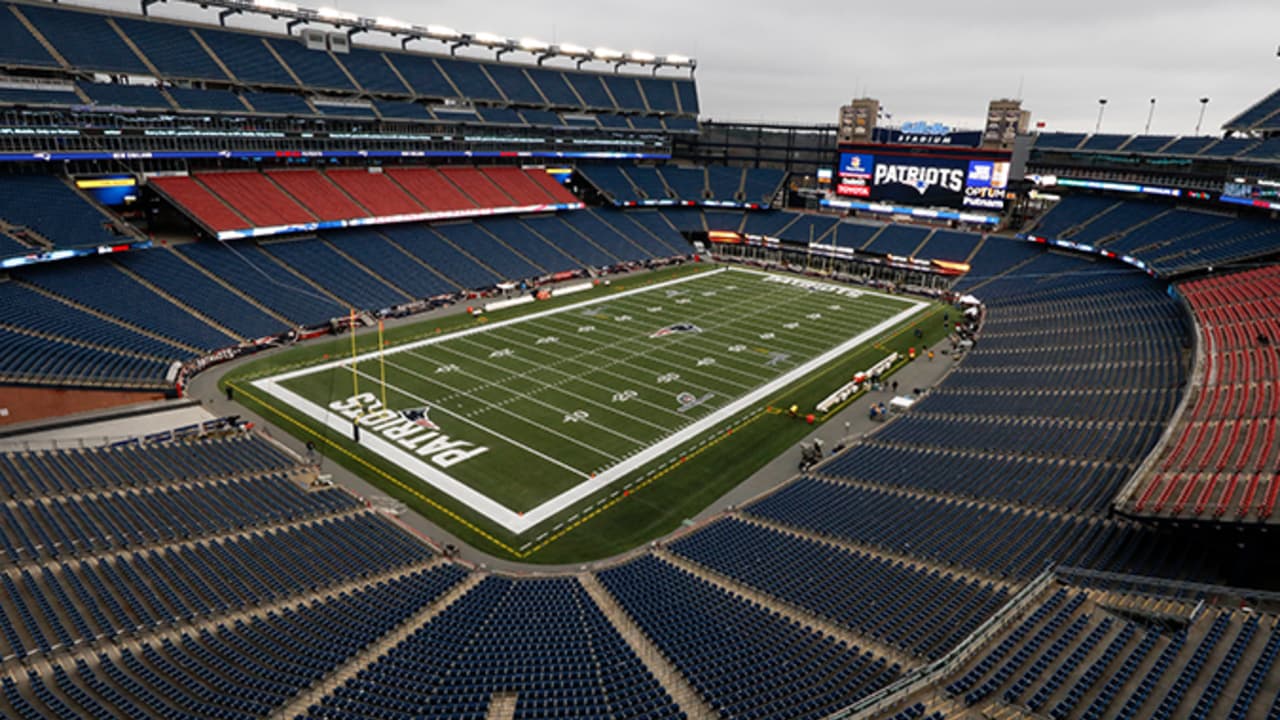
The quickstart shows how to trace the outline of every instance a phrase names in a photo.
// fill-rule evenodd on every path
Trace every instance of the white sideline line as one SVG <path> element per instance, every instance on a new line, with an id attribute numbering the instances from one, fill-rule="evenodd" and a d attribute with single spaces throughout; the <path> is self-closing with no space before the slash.
<path id="1" fill-rule="evenodd" d="M 857 289 L 868 295 L 885 297 L 910 306 L 891 317 L 762 385 L 702 418 L 688 425 L 524 513 L 515 512 L 371 431 L 360 433 L 360 444 L 403 468 L 425 483 L 448 494 L 512 533 L 522 534 L 581 500 L 716 427 L 804 376 L 822 368 L 856 347 L 864 344 L 925 309 L 927 302 Z M 770 273 L 732 268 L 723 268 L 597 298 L 592 300 L 424 339 L 382 351 L 388 356 L 460 337 L 609 301 L 731 271 L 767 277 Z M 351 359 L 342 359 L 254 381 L 253 386 L 289 405 L 308 417 L 348 437 L 352 426 L 350 421 L 282 386 L 281 382 L 347 365 Z M 485 427 L 490 433 L 545 460 L 550 458 Z M 380 352 L 375 351 L 356 357 L 360 361 L 376 358 Z"/>

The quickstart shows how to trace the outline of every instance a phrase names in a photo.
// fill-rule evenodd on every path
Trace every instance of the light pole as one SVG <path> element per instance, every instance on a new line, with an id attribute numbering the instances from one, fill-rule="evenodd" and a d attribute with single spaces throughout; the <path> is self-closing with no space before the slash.
<path id="1" fill-rule="evenodd" d="M 1095 128 L 1095 134 L 1099 134 L 1105 107 L 1108 101 L 1106 98 L 1099 98 L 1098 102 L 1099 104 L 1099 111 Z"/>
<path id="2" fill-rule="evenodd" d="M 1150 102 L 1149 111 L 1148 116 L 1144 130 L 1144 134 L 1149 134 L 1152 120 L 1156 104 L 1156 97 L 1151 97 Z"/>
<path id="3" fill-rule="evenodd" d="M 1195 131 L 1196 136 L 1200 136 L 1201 127 L 1207 105 L 1210 100 L 1208 97 L 1202 97 L 1199 99 L 1200 105 L 1200 109 Z"/>

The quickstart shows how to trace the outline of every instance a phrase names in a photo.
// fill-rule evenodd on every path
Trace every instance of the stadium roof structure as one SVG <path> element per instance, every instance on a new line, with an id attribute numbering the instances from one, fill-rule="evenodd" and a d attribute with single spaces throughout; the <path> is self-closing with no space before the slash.
<path id="1" fill-rule="evenodd" d="M 1280 87 L 1251 106 L 1222 126 L 1224 130 L 1239 132 L 1280 132 Z"/>
<path id="2" fill-rule="evenodd" d="M 686 68 L 691 72 L 697 67 L 696 59 L 684 55 L 671 53 L 660 56 L 645 50 L 622 51 L 606 47 L 589 48 L 571 43 L 551 43 L 531 37 L 511 38 L 487 32 L 464 32 L 442 25 L 420 25 L 385 16 L 369 17 L 329 7 L 309 9 L 284 0 L 183 0 L 205 7 L 220 7 L 219 20 L 224 25 L 228 16 L 244 13 L 266 15 L 272 18 L 288 18 L 287 28 L 290 32 L 298 24 L 322 23 L 346 30 L 348 37 L 363 32 L 382 32 L 401 39 L 402 48 L 415 39 L 443 42 L 450 45 L 451 54 L 461 47 L 473 46 L 496 50 L 497 60 L 509 52 L 523 52 L 538 56 L 538 64 L 551 57 L 565 57 L 575 60 L 580 68 L 584 62 L 594 61 L 613 64 L 616 69 L 624 65 L 650 66 L 655 72 L 662 67 Z M 149 6 L 167 0 L 140 0 L 144 16 Z"/>

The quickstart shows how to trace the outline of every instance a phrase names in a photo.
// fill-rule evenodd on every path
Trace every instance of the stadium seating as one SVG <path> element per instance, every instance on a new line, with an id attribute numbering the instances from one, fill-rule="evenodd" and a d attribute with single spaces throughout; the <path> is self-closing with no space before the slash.
<path id="1" fill-rule="evenodd" d="M 1116 502 L 1121 509 L 1138 515 L 1185 516 L 1224 520 L 1267 520 L 1274 514 L 1280 456 L 1276 451 L 1277 413 L 1280 409 L 1280 377 L 1273 345 L 1280 344 L 1280 328 L 1275 319 L 1280 308 L 1280 271 L 1272 267 L 1192 281 L 1179 288 L 1194 310 L 1205 346 L 1203 365 L 1191 404 L 1152 473 Z"/>
<path id="2" fill-rule="evenodd" d="M 334 169 L 326 172 L 328 179 L 339 186 L 358 203 L 370 211 L 372 215 L 382 217 L 404 214 L 422 213 L 426 210 L 389 177 L 380 172 L 371 172 L 366 169 Z"/>
<path id="3" fill-rule="evenodd" d="M 68 692 L 66 696 L 94 717 L 135 712 L 156 716 L 178 713 L 230 718 L 265 717 L 418 610 L 430 604 L 466 573 L 455 566 L 444 566 L 288 607 L 179 638 L 143 643 L 137 650 L 123 649 L 118 661 L 103 653 L 93 661 L 80 661 L 75 673 L 88 688 L 117 688 L 131 694 L 132 701 L 119 692 L 103 692 L 103 702 L 89 701 L 86 694 Z M 61 666 L 55 666 L 52 683 L 74 688 Z M 58 707 L 55 694 L 34 692 L 49 708 Z M 30 674 L 32 686 L 45 686 L 38 674 Z"/>
<path id="4" fill-rule="evenodd" d="M 186 176 L 164 176 L 150 179 L 150 185 L 202 224 L 215 232 L 248 228 L 252 223 L 238 213 L 194 177 Z"/>
<path id="5" fill-rule="evenodd" d="M 233 92 L 224 90 L 209 90 L 196 88 L 170 87 L 164 91 L 177 103 L 179 110 L 195 112 L 211 112 L 244 114 L 250 111 L 248 106 L 242 101 L 241 96 Z"/>
<path id="6" fill-rule="evenodd" d="M 286 324 L 203 273 L 194 266 L 182 260 L 181 256 L 168 250 L 122 254 L 118 261 L 124 267 L 137 274 L 182 302 L 231 330 L 244 339 L 274 336 L 288 329 Z"/>
<path id="7" fill-rule="evenodd" d="M 1059 149 L 1066 150 L 1075 149 L 1079 147 L 1086 137 L 1084 134 L 1076 133 L 1059 133 L 1041 133 L 1036 136 L 1034 147 L 1041 149 Z"/>
<path id="8" fill-rule="evenodd" d="M 1279 123 L 1276 116 L 1280 111 L 1280 90 L 1271 93 L 1254 104 L 1225 124 L 1224 128 L 1238 131 L 1275 129 Z"/>
<path id="9" fill-rule="evenodd" d="M 582 267 L 582 262 L 559 250 L 539 236 L 519 219 L 513 218 L 492 218 L 486 220 L 482 226 L 484 230 L 493 235 L 506 245 L 536 265 L 551 273 L 578 269 Z"/>
<path id="10" fill-rule="evenodd" d="M 0 355 L 0 381 L 18 384 L 61 384 L 90 386 L 163 387 L 170 362 L 127 355 L 108 350 L 86 347 L 71 342 L 20 333 L 0 327 L 0 343 L 4 348 Z"/>
<path id="11" fill-rule="evenodd" d="M 137 332 L 126 325 L 113 322 L 42 294 L 21 282 L 2 282 L 0 286 L 0 326 L 50 338 L 78 342 L 108 350 L 160 359 L 188 359 L 192 353 L 178 345 Z"/>
<path id="12" fill-rule="evenodd" d="M 245 102 L 258 113 L 304 117 L 318 115 L 319 107 L 312 107 L 301 97 L 293 94 L 278 92 L 247 92 L 242 95 Z"/>
<path id="13" fill-rule="evenodd" d="M 730 167 L 710 164 L 704 168 L 686 168 L 669 165 L 656 167 L 638 166 L 592 165 L 579 168 L 580 173 L 616 205 L 644 204 L 648 201 L 663 201 L 676 200 L 699 203 L 709 200 L 719 203 L 743 203 L 766 204 L 771 202 L 785 177 L 785 173 L 770 169 Z"/>
<path id="14" fill-rule="evenodd" d="M 10 10 L 12 6 L 6 3 L 0 15 L 0 31 L 5 39 L 0 50 L 0 59 L 7 65 L 37 67 L 55 67 L 58 63 Z"/>
<path id="15" fill-rule="evenodd" d="M 30 229 L 49 241 L 55 247 L 69 247 L 108 244 L 115 244 L 121 240 L 121 236 L 108 228 L 113 224 L 111 219 L 80 195 L 59 177 L 46 175 L 12 175 L 4 178 L 0 185 L 0 219 L 12 225 Z"/>
<path id="16" fill-rule="evenodd" d="M 1042 218 L 1034 233 L 1053 239 L 1067 239 L 1088 244 L 1095 243 L 1108 250 L 1137 257 L 1162 274 L 1176 274 L 1203 267 L 1224 264 L 1274 252 L 1280 245 L 1280 230 L 1272 222 L 1255 219 L 1234 219 L 1228 216 L 1135 201 L 1122 201 L 1091 196 L 1067 196 Z"/>
<path id="17" fill-rule="evenodd" d="M 574 258 L 584 266 L 595 267 L 607 267 L 617 264 L 621 259 L 608 253 L 602 248 L 571 228 L 564 219 L 558 216 L 532 217 L 523 219 L 524 225 L 543 240 L 565 254 Z"/>
<path id="18" fill-rule="evenodd" d="M 80 87 L 92 102 L 99 105 L 149 109 L 168 111 L 174 108 L 161 90 L 154 86 L 141 85 L 94 83 L 81 83 Z"/>
<path id="19" fill-rule="evenodd" d="M 352 229 L 339 232 L 330 232 L 322 235 L 324 241 L 369 270 L 415 298 L 425 298 L 451 294 L 457 291 L 457 287 L 418 263 L 375 230 Z"/>
<path id="20" fill-rule="evenodd" d="M 482 262 L 505 280 L 516 281 L 538 277 L 547 274 L 547 269 L 536 266 L 501 242 L 501 239 L 485 231 L 483 225 L 471 222 L 437 224 L 432 229 L 442 238 L 466 254 Z"/>
<path id="21" fill-rule="evenodd" d="M 625 234 L 635 243 L 646 247 L 656 256 L 675 256 L 688 254 L 690 247 L 688 241 L 675 230 L 658 212 L 641 210 L 621 212 L 609 212 L 605 210 L 592 210 L 597 214 L 603 217 L 621 232 Z"/>
<path id="22" fill-rule="evenodd" d="M 678 718 L 678 709 L 574 578 L 517 580 L 489 576 L 447 609 L 307 711 L 307 718 L 343 718 L 413 716 L 428 718 L 483 717 L 498 693 L 515 694 L 515 717 L 550 717 L 570 713 L 578 717 L 629 717 Z M 422 678 L 422 682 L 405 685 L 403 677 Z"/>
<path id="23" fill-rule="evenodd" d="M 157 177 L 151 182 L 183 211 L 214 231 L 305 226 L 320 221 L 343 221 L 373 216 L 384 218 L 433 212 L 482 213 L 486 210 L 559 204 L 579 206 L 576 198 L 541 170 L 509 167 L 482 168 L 454 166 L 439 169 L 430 167 L 399 167 L 380 172 L 358 169 L 250 171 L 203 173 L 188 177 Z"/>
<path id="24" fill-rule="evenodd" d="M 182 306 L 163 297 L 113 264 L 90 260 L 76 263 L 55 263 L 42 267 L 34 267 L 24 273 L 24 280 L 62 297 L 196 349 L 211 350 L 234 344 L 238 339 L 208 323 Z"/>
<path id="25" fill-rule="evenodd" d="M 225 81 L 229 79 L 191 33 L 183 31 L 181 27 L 168 23 L 150 22 L 134 18 L 116 17 L 112 20 L 158 71 L 167 77 L 194 80 L 206 80 Z"/>
<path id="26" fill-rule="evenodd" d="M 932 660 L 953 647 L 1006 601 L 1006 590 L 921 567 L 894 563 L 870 554 L 850 552 L 828 544 L 805 540 L 734 519 L 718 522 L 672 544 L 671 551 L 729 577 L 897 648 Z M 828 576 L 831 581 L 816 585 L 810 580 L 817 572 Z"/>
<path id="27" fill-rule="evenodd" d="M 899 666 L 787 620 L 648 554 L 624 565 L 599 572 L 597 577 L 645 634 L 700 691 L 716 711 L 729 718 L 747 713 L 760 718 L 819 718 L 892 682 L 900 673 Z"/>
<path id="28" fill-rule="evenodd" d="M 201 183 L 254 225 L 263 226 L 311 223 L 317 218 L 286 194 L 264 174 L 253 171 L 239 172 L 203 173 L 196 176 Z"/>
<path id="29" fill-rule="evenodd" d="M 975 233 L 961 232 L 939 229 L 931 233 L 920 248 L 916 252 L 916 257 L 923 259 L 932 259 L 958 262 L 968 260 L 977 248 L 983 237 Z"/>
<path id="30" fill-rule="evenodd" d="M 464 167 L 444 167 L 439 171 L 443 176 L 461 190 L 479 206 L 486 207 L 504 207 L 516 204 L 508 193 L 494 183 L 480 171 L 474 168 Z"/>
<path id="31" fill-rule="evenodd" d="M 298 326 L 312 326 L 321 324 L 332 318 L 346 315 L 349 309 L 274 262 L 260 249 L 251 245 L 236 245 L 203 242 L 180 245 L 175 251 L 227 282 L 262 305 L 289 319 Z"/>
<path id="32" fill-rule="evenodd" d="M 626 261 L 642 261 L 656 257 L 655 253 L 648 247 L 649 243 L 635 241 L 594 211 L 587 211 L 561 216 L 564 223 L 578 232 L 585 239 L 596 244 L 618 259 Z"/>
<path id="33" fill-rule="evenodd" d="M 234 79 L 247 84 L 276 86 L 293 88 L 297 85 L 286 69 L 276 58 L 264 37 L 260 36 L 202 27 L 195 31 L 210 51 L 230 73 Z"/>
<path id="34" fill-rule="evenodd" d="M 1040 151 L 1090 153 L 1104 153 L 1109 156 L 1131 154 L 1154 154 L 1179 157 L 1226 158 L 1240 158 L 1272 161 L 1276 160 L 1274 148 L 1253 138 L 1239 137 L 1217 138 L 1213 136 L 1166 136 L 1102 134 L 1088 135 L 1073 133 L 1041 133 L 1035 137 L 1034 149 Z M 1268 105 L 1266 100 L 1257 106 L 1256 114 L 1241 115 L 1245 124 L 1260 122 L 1278 108 L 1274 105 Z M 1269 122 L 1276 123 L 1276 117 L 1271 117 Z"/>
<path id="35" fill-rule="evenodd" d="M 87 68 L 116 72 L 148 74 L 148 68 L 111 27 L 105 16 L 77 13 L 69 13 L 53 7 L 38 5 L 15 6 L 72 67 Z"/>
<path id="36" fill-rule="evenodd" d="M 411 300 L 411 296 L 351 262 L 331 245 L 308 238 L 274 243 L 263 246 L 263 251 L 344 301 L 349 308 L 362 309 L 381 309 L 403 304 Z"/>
<path id="37" fill-rule="evenodd" d="M 444 239 L 429 227 L 417 225 L 387 226 L 382 232 L 385 237 L 405 252 L 417 258 L 423 265 L 457 284 L 458 288 L 472 288 L 476 289 L 492 287 L 503 279 Z"/>
<path id="38" fill-rule="evenodd" d="M 325 174 L 307 170 L 287 170 L 285 171 L 270 171 L 266 173 L 269 178 L 320 220 L 342 220 L 367 216 L 367 212 L 356 204 L 350 197 L 329 181 Z"/>
<path id="39" fill-rule="evenodd" d="M 929 232 L 927 228 L 919 228 L 901 225 L 889 225 L 879 232 L 874 238 L 864 249 L 867 253 L 890 254 L 906 257 L 914 256 L 916 248 L 922 244 Z"/>
<path id="40" fill-rule="evenodd" d="M 170 111 L 168 94 L 181 110 L 246 114 L 348 117 L 370 120 L 388 116 L 403 120 L 429 121 L 432 115 L 415 105 L 383 112 L 346 103 L 310 106 L 299 93 L 353 96 L 360 92 L 428 98 L 478 100 L 486 106 L 464 115 L 442 112 L 439 120 L 508 125 L 560 126 L 562 122 L 551 110 L 581 111 L 595 109 L 635 113 L 632 124 L 620 115 L 613 127 L 660 133 L 696 131 L 697 94 L 693 79 L 582 72 L 362 47 L 340 54 L 306 49 L 292 38 L 124 15 L 30 4 L 6 5 L 2 21 L 8 23 L 5 63 L 13 67 L 54 68 L 59 66 L 41 41 L 47 41 L 75 71 L 156 76 L 169 88 L 164 93 L 148 86 L 87 85 L 91 99 L 103 107 L 123 106 L 158 112 Z M 74 94 L 29 90 L 0 90 L 0 103 L 78 105 L 82 102 Z M 209 81 L 276 91 L 250 93 L 248 108 L 231 92 L 187 86 Z M 518 112 L 507 105 L 549 109 Z M 34 33 L 18 19 L 19 13 L 31 23 Z"/>

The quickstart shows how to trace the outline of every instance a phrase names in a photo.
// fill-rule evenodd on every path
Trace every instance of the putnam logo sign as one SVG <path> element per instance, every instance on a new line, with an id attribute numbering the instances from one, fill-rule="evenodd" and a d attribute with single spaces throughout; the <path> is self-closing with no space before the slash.
<path id="1" fill-rule="evenodd" d="M 401 411 L 384 408 L 373 393 L 362 393 L 343 400 L 334 401 L 328 406 L 330 410 L 352 420 L 357 426 L 371 431 L 440 467 L 447 468 L 485 453 L 490 449 L 467 441 L 453 439 L 441 432 L 438 426 L 427 418 L 428 408 L 424 407 Z"/>

